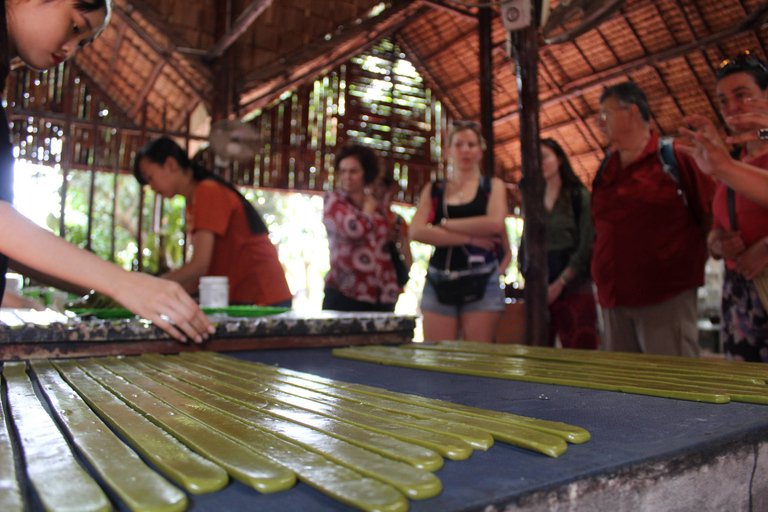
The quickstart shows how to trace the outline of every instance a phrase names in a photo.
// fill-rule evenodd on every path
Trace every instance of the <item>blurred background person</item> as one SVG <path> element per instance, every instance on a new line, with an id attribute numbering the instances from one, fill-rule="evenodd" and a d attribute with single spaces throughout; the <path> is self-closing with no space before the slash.
<path id="1" fill-rule="evenodd" d="M 330 255 L 330 269 L 326 275 L 323 305 L 323 310 L 354 311 L 374 311 L 393 312 L 399 295 L 394 267 L 388 248 L 390 233 L 387 210 L 373 195 L 369 189 L 379 174 L 378 159 L 372 150 L 362 146 L 352 145 L 343 148 L 335 157 L 337 189 L 327 194 L 324 199 L 323 222 L 326 228 Z"/>
<path id="2" fill-rule="evenodd" d="M 575 174 L 568 159 L 560 145 L 552 139 L 542 139 L 541 143 L 542 171 L 546 181 L 545 206 L 547 212 L 546 227 L 547 252 L 549 275 L 548 300 L 549 306 L 549 346 L 555 346 L 555 339 L 558 335 L 563 348 L 597 349 L 601 341 L 597 329 L 597 312 L 590 269 L 594 231 L 591 216 L 589 192 Z"/>
<path id="3" fill-rule="evenodd" d="M 260 215 L 245 197 L 230 184 L 190 160 L 185 150 L 168 137 L 159 137 L 146 144 L 137 154 L 134 164 L 134 175 L 141 185 L 149 185 L 152 190 L 168 199 L 181 194 L 186 200 L 186 215 L 187 229 L 192 235 L 193 254 L 190 260 L 182 266 L 160 277 L 178 282 L 189 292 L 196 292 L 201 276 L 227 276 L 229 285 L 229 303 L 285 307 L 291 307 L 292 297 L 277 252 L 269 237 L 269 232 Z"/>
<path id="4" fill-rule="evenodd" d="M 721 310 L 721 341 L 726 358 L 754 362 L 768 362 L 768 314 L 759 294 L 758 288 L 767 284 L 768 276 L 765 272 L 768 265 L 768 209 L 722 183 L 718 182 L 713 205 L 714 221 L 708 240 L 709 253 L 716 259 L 724 258 L 726 267 L 723 283 Z M 763 61 L 749 54 L 744 54 L 726 62 L 717 73 L 716 89 L 719 107 L 730 131 L 740 140 L 739 134 L 754 134 L 763 125 L 748 115 L 759 110 L 759 103 L 746 101 L 750 99 L 768 100 L 768 68 Z M 746 143 L 738 152 L 738 160 L 746 164 L 768 170 L 768 141 L 744 136 Z"/>
<path id="5" fill-rule="evenodd" d="M 604 89 L 600 99 L 599 126 L 614 150 L 608 153 L 593 181 L 591 207 L 595 233 L 591 271 L 597 290 L 604 330 L 602 341 L 607 350 L 696 357 L 700 354 L 698 325 L 697 288 L 704 284 L 704 269 L 707 258 L 706 235 L 711 226 L 711 200 L 715 185 L 709 177 L 699 172 L 692 157 L 675 145 L 671 147 L 677 170 L 677 180 L 665 172 L 660 153 L 660 137 L 650 128 L 650 108 L 645 94 L 636 83 L 623 82 Z"/>
<path id="6" fill-rule="evenodd" d="M 412 220 L 411 233 L 412 240 L 435 246 L 429 265 L 421 303 L 425 341 L 464 340 L 482 342 L 494 342 L 500 318 L 505 306 L 504 291 L 499 279 L 509 263 L 508 254 L 502 254 L 503 240 L 506 236 L 505 219 L 507 211 L 506 190 L 503 182 L 497 178 L 488 179 L 481 174 L 480 165 L 486 145 L 477 122 L 454 122 L 447 137 L 447 152 L 451 164 L 449 179 L 429 183 L 421 192 L 417 209 Z M 486 283 L 475 300 L 458 304 L 447 303 L 439 297 L 436 282 L 447 271 L 461 271 L 469 269 L 471 265 L 491 267 Z"/>

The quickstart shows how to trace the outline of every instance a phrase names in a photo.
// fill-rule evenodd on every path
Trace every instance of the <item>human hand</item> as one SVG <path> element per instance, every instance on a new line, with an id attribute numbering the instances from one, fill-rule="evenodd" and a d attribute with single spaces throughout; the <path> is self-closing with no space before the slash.
<path id="1" fill-rule="evenodd" d="M 768 246 L 762 238 L 746 250 L 735 260 L 735 270 L 749 280 L 754 279 L 768 263 Z"/>
<path id="2" fill-rule="evenodd" d="M 376 210 L 378 205 L 378 201 L 374 197 L 372 194 L 366 192 L 365 197 L 363 203 L 362 212 L 368 215 L 373 215 Z"/>
<path id="3" fill-rule="evenodd" d="M 713 257 L 721 257 L 730 260 L 735 260 L 747 249 L 739 231 L 726 231 L 718 230 L 710 232 L 708 239 L 708 245 L 710 253 Z"/>
<path id="4" fill-rule="evenodd" d="M 396 222 L 389 228 L 387 237 L 390 242 L 394 242 L 396 243 L 400 241 L 403 235 L 403 230 L 401 222 Z"/>
<path id="5" fill-rule="evenodd" d="M 565 284 L 562 279 L 558 278 L 548 286 L 548 304 L 550 305 L 558 299 L 562 292 L 565 286 Z"/>
<path id="6" fill-rule="evenodd" d="M 179 341 L 186 342 L 188 338 L 200 343 L 216 331 L 211 322 L 192 299 L 178 283 L 135 272 L 130 272 L 125 274 L 124 282 L 119 284 L 113 298 L 119 302 L 129 310 L 150 321 Z"/>
<path id="7" fill-rule="evenodd" d="M 487 251 L 493 250 L 500 242 L 500 238 L 496 236 L 469 235 L 469 240 L 467 244 Z"/>
<path id="8" fill-rule="evenodd" d="M 752 111 L 745 113 L 726 117 L 726 121 L 729 125 L 744 124 L 751 124 L 764 127 L 768 127 L 768 100 L 761 98 L 749 98 L 744 101 L 751 107 Z M 766 134 L 761 137 L 760 130 L 755 130 L 739 133 L 733 135 L 726 138 L 728 143 L 737 145 L 759 140 L 765 140 Z"/>
<path id="9" fill-rule="evenodd" d="M 694 115 L 684 118 L 694 130 L 682 127 L 678 130 L 682 135 L 687 136 L 692 142 L 694 146 L 683 145 L 682 149 L 693 157 L 701 171 L 709 175 L 717 175 L 719 170 L 727 166 L 732 160 L 729 149 L 719 135 L 713 122 L 704 116 L 698 115 Z"/>

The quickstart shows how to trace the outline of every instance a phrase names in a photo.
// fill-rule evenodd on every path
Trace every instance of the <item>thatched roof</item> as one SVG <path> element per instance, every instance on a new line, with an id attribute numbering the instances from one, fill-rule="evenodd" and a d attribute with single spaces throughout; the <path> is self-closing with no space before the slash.
<path id="1" fill-rule="evenodd" d="M 388 1 L 363 0 L 116 0 L 113 21 L 103 35 L 76 59 L 76 64 L 113 102 L 124 117 L 137 126 L 175 131 L 190 124 L 204 136 L 208 118 L 240 117 L 265 106 L 282 93 L 347 60 L 384 37 L 394 38 L 453 118 L 480 119 L 480 90 L 478 9 L 445 0 Z M 594 173 L 606 147 L 595 121 L 599 96 L 603 85 L 630 79 L 640 84 L 649 96 L 655 130 L 674 135 L 686 114 L 701 113 L 717 119 L 714 85 L 714 72 L 723 59 L 747 48 L 764 57 L 768 34 L 758 13 L 765 8 L 759 0 L 626 0 L 618 11 L 599 26 L 573 39 L 556 45 L 540 40 L 540 122 L 542 134 L 559 140 L 569 152 L 575 170 L 587 178 Z M 520 156 L 517 87 L 513 61 L 506 49 L 507 33 L 500 23 L 498 6 L 493 7 L 492 42 L 494 133 L 497 171 L 512 183 L 519 178 Z"/>

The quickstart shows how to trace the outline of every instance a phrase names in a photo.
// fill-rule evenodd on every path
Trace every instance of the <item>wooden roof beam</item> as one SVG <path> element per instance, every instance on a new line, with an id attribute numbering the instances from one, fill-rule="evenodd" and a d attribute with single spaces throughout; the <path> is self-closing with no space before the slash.
<path id="1" fill-rule="evenodd" d="M 456 7 L 445 4 L 442 0 L 421 0 L 421 4 L 427 5 L 436 9 L 442 10 L 454 16 L 460 17 L 460 18 L 472 21 L 477 22 L 477 17 L 472 13 Z"/>
<path id="2" fill-rule="evenodd" d="M 248 6 L 235 22 L 233 27 L 210 49 L 205 58 L 211 61 L 218 58 L 246 31 L 261 14 L 264 10 L 271 6 L 273 0 L 255 0 L 252 4 Z"/>
<path id="3" fill-rule="evenodd" d="M 174 62 L 168 50 L 156 41 L 125 11 L 115 5 L 112 12 L 118 17 L 135 32 L 138 37 L 144 42 L 167 64 L 179 75 L 187 87 L 201 100 L 208 104 L 207 96 L 198 88 L 194 80 L 181 68 Z"/>
<path id="4" fill-rule="evenodd" d="M 740 23 L 729 28 L 700 39 L 654 54 L 643 57 L 567 83 L 561 88 L 564 92 L 541 102 L 540 108 L 557 104 L 575 97 L 582 95 L 585 90 L 600 86 L 608 81 L 625 76 L 632 72 L 647 66 L 658 64 L 710 45 L 715 44 L 741 33 L 751 31 L 764 23 L 763 19 L 768 13 L 768 0 L 764 0 L 762 4 L 745 19 Z M 498 109 L 514 109 L 513 111 L 494 120 L 494 123 L 505 122 L 518 115 L 517 103 L 499 107 Z"/>
<path id="5" fill-rule="evenodd" d="M 159 60 L 138 96 L 138 98 L 133 107 L 129 113 L 129 117 L 133 118 L 137 115 L 150 92 L 154 86 L 160 73 L 167 63 L 163 60 Z"/>
<path id="6" fill-rule="evenodd" d="M 281 63 L 262 69 L 242 79 L 238 85 L 241 101 L 238 110 L 245 112 L 261 107 L 287 90 L 312 79 L 319 74 L 348 60 L 382 39 L 387 37 L 427 13 L 429 8 L 418 2 L 412 3 L 402 1 L 393 3 L 389 17 L 383 14 L 353 25 L 350 32 L 329 41 L 323 41 L 315 45 L 308 45 L 307 49 L 294 55 L 289 62 Z"/>

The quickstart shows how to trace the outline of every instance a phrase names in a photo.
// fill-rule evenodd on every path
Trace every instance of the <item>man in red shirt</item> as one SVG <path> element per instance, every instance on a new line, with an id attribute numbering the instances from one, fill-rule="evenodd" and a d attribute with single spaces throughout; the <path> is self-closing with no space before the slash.
<path id="1" fill-rule="evenodd" d="M 699 355 L 696 297 L 697 287 L 703 285 L 704 267 L 707 258 L 706 235 L 711 223 L 711 203 L 714 187 L 713 180 L 699 172 L 692 158 L 676 147 L 674 152 L 679 172 L 679 183 L 664 171 L 658 152 L 659 136 L 649 128 L 650 110 L 645 94 L 635 83 L 625 82 L 605 89 L 600 99 L 600 127 L 615 150 L 608 155 L 602 171 L 593 184 L 592 212 L 596 235 L 592 264 L 592 273 L 597 289 L 605 330 L 604 343 L 608 350 L 673 355 L 695 356 Z"/>

